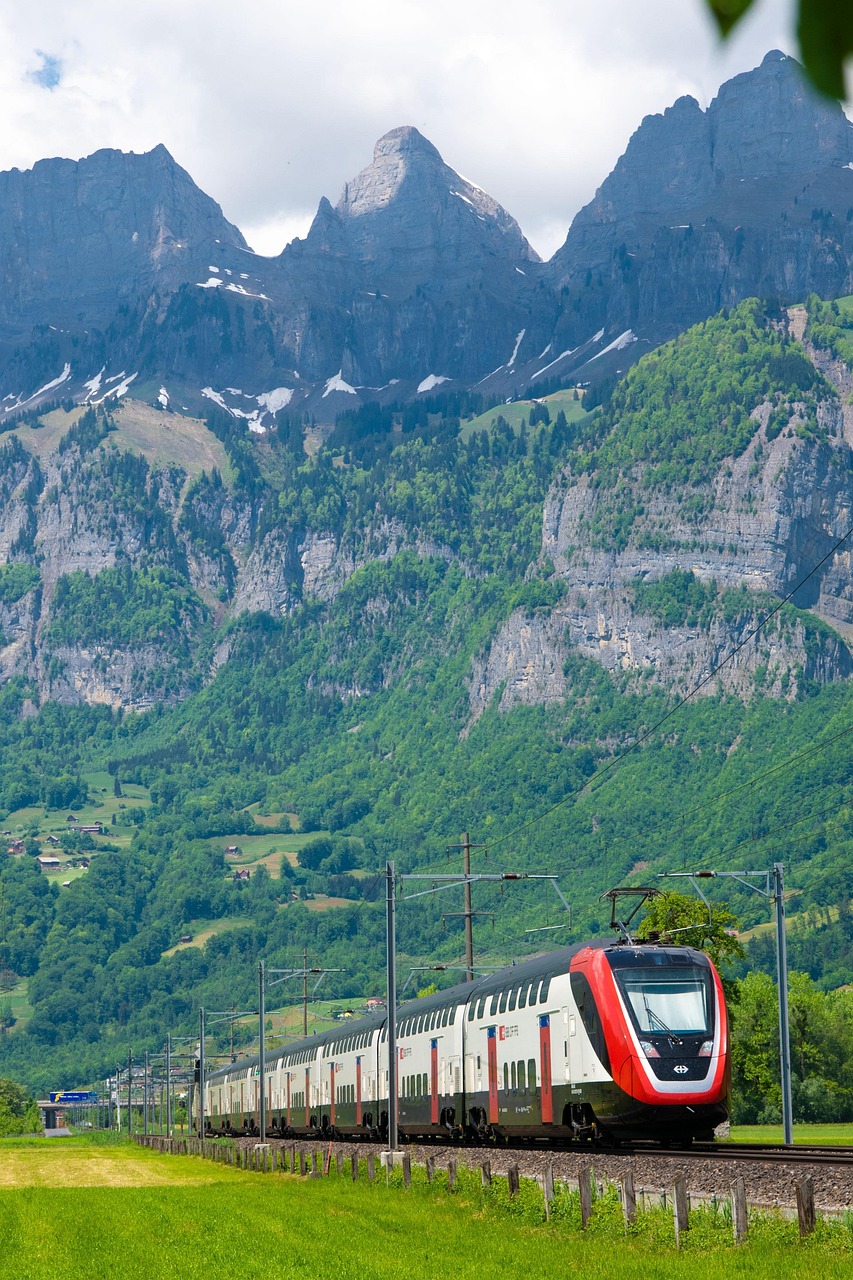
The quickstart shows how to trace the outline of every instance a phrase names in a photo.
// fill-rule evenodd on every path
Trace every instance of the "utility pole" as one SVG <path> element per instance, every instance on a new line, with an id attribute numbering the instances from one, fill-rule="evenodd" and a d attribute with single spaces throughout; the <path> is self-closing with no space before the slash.
<path id="1" fill-rule="evenodd" d="M 396 1020 L 396 869 L 393 860 L 386 863 L 386 950 L 387 1006 L 388 1068 L 388 1145 L 392 1152 L 398 1150 L 397 1099 L 397 1053 Z"/>
<path id="2" fill-rule="evenodd" d="M 787 958 L 783 870 L 783 864 L 778 862 L 773 864 L 772 883 L 772 896 L 775 917 L 777 954 L 777 979 L 779 998 L 780 1059 L 781 1071 L 783 1126 L 783 1140 L 786 1145 L 793 1145 L 792 1104 L 792 1090 L 791 1077 Z"/>
<path id="3" fill-rule="evenodd" d="M 307 1021 L 308 999 L 308 973 L 307 962 L 308 954 L 306 948 L 303 953 L 303 1037 L 307 1037 Z"/>
<path id="4" fill-rule="evenodd" d="M 148 1131 L 148 1098 L 149 1076 L 149 1051 L 145 1050 L 144 1067 L 143 1109 L 143 1135 L 147 1137 Z"/>
<path id="5" fill-rule="evenodd" d="M 128 1136 L 132 1136 L 132 1050 L 128 1050 L 128 1108 L 127 1112 L 128 1126 Z"/>
<path id="6" fill-rule="evenodd" d="M 464 919 L 465 941 L 466 982 L 472 982 L 474 978 L 473 920 L 476 913 L 472 910 L 471 876 L 470 853 L 472 848 L 484 848 L 484 845 L 472 845 L 469 836 L 469 832 L 464 832 L 461 845 L 447 847 L 451 849 L 460 847 L 463 851 L 464 889 L 464 909 L 462 913 Z"/>
<path id="7" fill-rule="evenodd" d="M 167 1033 L 166 1050 L 166 1134 L 170 1139 L 172 1136 L 172 1092 L 171 1069 L 171 1032 Z"/>
<path id="8" fill-rule="evenodd" d="M 204 1052 L 205 1022 L 203 1006 L 199 1011 L 199 1022 L 200 1020 L 198 1086 L 199 1102 L 198 1106 L 199 1118 L 199 1138 L 204 1139 L 204 1114 L 205 1110 L 204 1095 Z"/>
<path id="9" fill-rule="evenodd" d="M 265 965 L 262 958 L 258 963 L 259 1017 L 259 1136 L 262 1143 L 266 1141 L 266 1097 L 265 1074 Z"/>

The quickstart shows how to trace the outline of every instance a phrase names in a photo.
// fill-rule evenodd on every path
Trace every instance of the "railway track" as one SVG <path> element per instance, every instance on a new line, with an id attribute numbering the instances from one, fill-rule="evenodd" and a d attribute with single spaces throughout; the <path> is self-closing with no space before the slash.
<path id="1" fill-rule="evenodd" d="M 448 1142 L 423 1144 L 425 1149 L 482 1160 L 492 1153 L 526 1152 L 546 1155 L 550 1152 L 594 1158 L 604 1156 L 644 1157 L 657 1159 L 688 1160 L 708 1159 L 722 1161 L 777 1163 L 789 1165 L 824 1165 L 838 1167 L 853 1167 L 853 1146 L 805 1146 L 787 1147 L 781 1144 L 737 1143 L 697 1143 L 682 1147 L 664 1147 L 652 1142 L 615 1145 L 562 1142 L 542 1143 L 534 1141 L 494 1146 L 488 1144 L 469 1146 Z M 304 1142 L 316 1147 L 318 1141 L 328 1142 L 328 1138 L 318 1134 L 317 1138 L 302 1136 L 282 1139 L 283 1143 Z M 384 1148 L 385 1143 L 360 1140 L 357 1145 Z M 402 1145 L 415 1147 L 422 1144 L 415 1139 Z M 349 1142 L 348 1138 L 338 1138 L 336 1142 Z"/>

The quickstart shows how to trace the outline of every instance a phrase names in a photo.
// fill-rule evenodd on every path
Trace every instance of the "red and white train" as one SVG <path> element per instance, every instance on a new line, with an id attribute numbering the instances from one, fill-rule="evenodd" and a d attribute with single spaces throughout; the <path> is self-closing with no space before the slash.
<path id="1" fill-rule="evenodd" d="M 707 955 L 691 948 L 642 943 L 593 941 L 562 949 L 399 1007 L 397 1016 L 398 1122 L 401 1139 L 511 1140 L 577 1137 L 616 1141 L 634 1139 L 681 1143 L 712 1136 L 713 1129 L 727 1118 L 730 1071 L 727 1015 L 721 980 Z M 268 1133 L 297 1136 L 384 1137 L 388 1118 L 387 1021 L 381 1013 L 333 1031 L 306 1038 L 266 1057 L 265 1076 Z M 258 1132 L 260 1083 L 258 1058 L 242 1060 L 210 1073 L 205 1086 L 206 1128 L 219 1133 Z"/>

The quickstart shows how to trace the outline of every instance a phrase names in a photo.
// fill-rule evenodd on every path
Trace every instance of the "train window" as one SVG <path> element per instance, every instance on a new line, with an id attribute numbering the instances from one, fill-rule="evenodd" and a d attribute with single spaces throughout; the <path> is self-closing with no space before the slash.
<path id="1" fill-rule="evenodd" d="M 525 1091 L 527 1087 L 525 1065 L 523 1060 L 518 1063 L 518 1086 L 519 1090 Z"/>
<path id="2" fill-rule="evenodd" d="M 476 1015 L 477 1019 L 482 1019 L 486 1005 L 487 997 L 481 996 L 477 1004 L 477 1011 Z"/>
<path id="3" fill-rule="evenodd" d="M 514 987 L 510 993 L 507 1007 L 510 1012 L 515 1011 L 517 999 L 518 994 L 518 990 Z"/>
<path id="4" fill-rule="evenodd" d="M 425 1072 L 422 1077 L 422 1091 L 424 1096 L 429 1095 L 428 1077 Z"/>
<path id="5" fill-rule="evenodd" d="M 500 994 L 500 998 L 498 1011 L 501 1015 L 506 1011 L 507 997 L 507 993 L 508 992 L 504 991 Z"/>
<path id="6" fill-rule="evenodd" d="M 468 1021 L 472 1021 L 474 1018 L 476 1009 L 476 1005 L 473 1001 L 468 1006 L 468 1013 L 467 1015 Z"/>
<path id="7" fill-rule="evenodd" d="M 527 997 L 529 990 L 529 985 L 522 984 L 519 992 L 518 1003 L 518 1008 L 521 1009 L 526 1007 Z"/>
<path id="8" fill-rule="evenodd" d="M 532 1090 L 536 1088 L 536 1060 L 532 1058 L 528 1060 L 528 1087 Z"/>
<path id="9" fill-rule="evenodd" d="M 503 1085 L 504 1091 L 508 1091 L 509 1087 L 509 1077 L 508 1064 L 504 1062 L 503 1071 Z"/>
<path id="10" fill-rule="evenodd" d="M 515 1060 L 511 1064 L 511 1088 L 514 1092 L 517 1087 L 517 1070 Z"/>
<path id="11" fill-rule="evenodd" d="M 550 975 L 543 979 L 540 988 L 538 1002 L 541 1003 L 546 1003 L 548 999 L 551 978 Z"/>

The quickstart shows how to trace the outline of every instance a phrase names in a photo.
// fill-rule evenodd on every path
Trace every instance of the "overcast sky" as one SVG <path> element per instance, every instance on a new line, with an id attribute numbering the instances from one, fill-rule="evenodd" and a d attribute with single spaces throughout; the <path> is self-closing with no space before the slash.
<path id="1" fill-rule="evenodd" d="M 505 204 L 542 256 L 549 256 L 564 238 L 572 218 L 607 174 L 644 115 L 661 110 L 685 92 L 707 105 L 721 81 L 758 63 L 770 47 L 795 53 L 789 0 L 764 0 L 727 45 L 721 47 L 699 0 L 380 0 L 301 0 L 150 0 L 122 7 L 111 0 L 0 0 L 0 169 L 29 167 L 39 158 L 56 155 L 78 158 L 104 146 L 143 152 L 162 142 L 261 253 L 277 253 L 292 236 L 305 233 L 322 194 L 336 202 L 344 182 L 370 161 L 375 138 L 397 125 L 413 124 L 432 140 L 449 164 Z"/>

